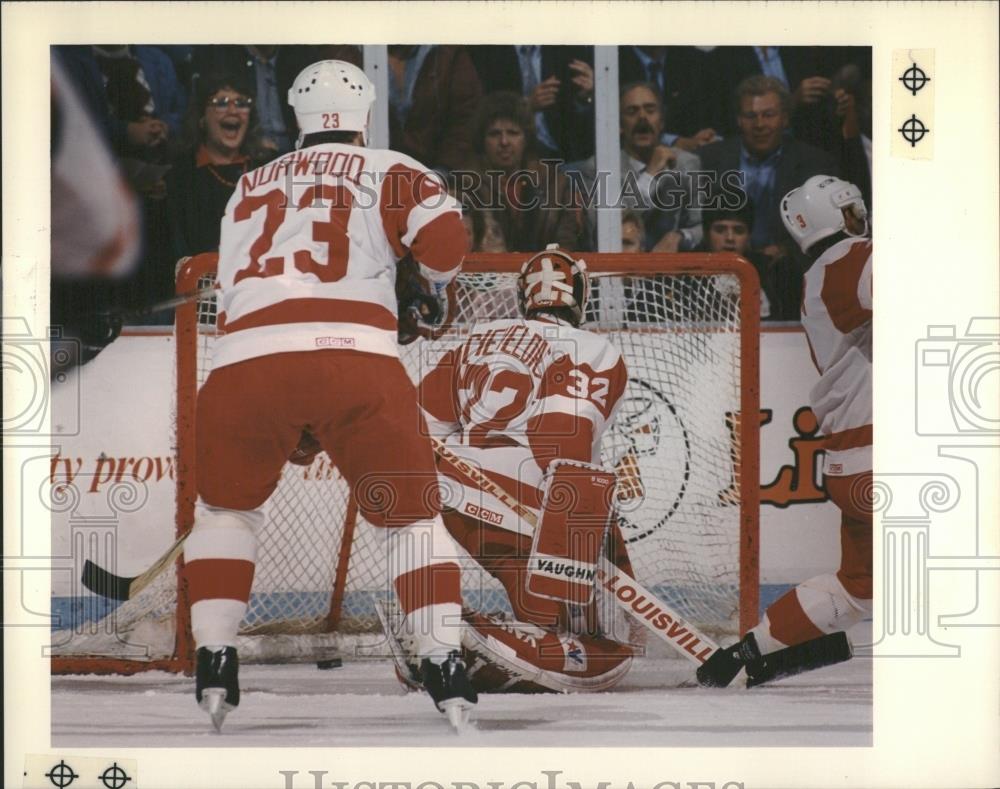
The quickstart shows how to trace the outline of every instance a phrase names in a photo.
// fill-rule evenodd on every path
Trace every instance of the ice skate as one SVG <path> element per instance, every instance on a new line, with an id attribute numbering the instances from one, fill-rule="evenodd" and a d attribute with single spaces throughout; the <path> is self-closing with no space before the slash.
<path id="1" fill-rule="evenodd" d="M 437 663 L 428 658 L 422 660 L 421 669 L 423 683 L 439 711 L 445 714 L 456 731 L 461 732 L 469 725 L 472 710 L 478 701 L 478 695 L 471 685 L 466 672 L 466 667 L 458 652 L 452 652 L 443 662 Z"/>
<path id="2" fill-rule="evenodd" d="M 196 698 L 200 707 L 209 714 L 216 732 L 220 732 L 227 714 L 238 706 L 240 694 L 238 682 L 238 656 L 235 647 L 226 647 L 215 650 L 203 647 L 198 649 L 196 659 Z"/>

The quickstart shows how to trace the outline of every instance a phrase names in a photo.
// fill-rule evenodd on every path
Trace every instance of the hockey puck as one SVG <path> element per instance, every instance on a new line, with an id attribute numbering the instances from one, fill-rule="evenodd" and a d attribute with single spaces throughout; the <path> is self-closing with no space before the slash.
<path id="1" fill-rule="evenodd" d="M 319 670 L 324 670 L 342 667 L 342 658 L 332 658 L 330 659 L 317 661 L 316 665 Z"/>

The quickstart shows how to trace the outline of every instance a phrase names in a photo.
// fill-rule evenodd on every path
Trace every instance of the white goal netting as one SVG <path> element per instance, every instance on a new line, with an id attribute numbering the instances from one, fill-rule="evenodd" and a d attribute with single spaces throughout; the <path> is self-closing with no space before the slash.
<path id="1" fill-rule="evenodd" d="M 670 605 L 711 633 L 736 633 L 756 609 L 756 456 L 755 424 L 741 424 L 740 413 L 748 404 L 747 386 L 756 389 L 756 337 L 747 343 L 747 315 L 758 302 L 731 264 L 697 267 L 691 256 L 634 256 L 641 265 L 602 272 L 602 261 L 617 257 L 607 254 L 588 261 L 595 278 L 585 328 L 603 333 L 623 352 L 630 379 L 617 420 L 604 434 L 601 462 L 635 487 L 632 498 L 622 502 L 618 516 L 638 579 Z M 392 596 L 381 540 L 370 525 L 355 516 L 347 487 L 324 452 L 308 468 L 287 464 L 278 490 L 269 503 L 249 610 L 242 627 L 244 659 L 272 660 L 317 659 L 330 656 L 386 654 L 376 613 L 377 600 Z M 183 652 L 184 628 L 177 626 L 178 582 L 173 567 L 139 595 L 84 632 L 54 637 L 56 655 L 93 655 L 140 662 Z M 402 349 L 404 365 L 415 379 L 479 321 L 517 316 L 514 274 L 486 270 L 489 256 L 481 256 L 459 280 L 459 316 L 451 330 L 437 341 L 419 341 Z M 465 604 L 486 611 L 510 611 L 503 589 L 468 560 L 462 574 Z M 200 384 L 210 368 L 215 334 L 215 300 L 200 300 L 188 329 L 197 331 L 196 359 L 190 359 Z M 193 438 L 188 403 L 182 396 L 176 417 L 179 455 Z M 611 628 L 613 606 L 605 601 L 602 612 Z M 201 276 L 201 286 L 211 282 L 210 270 Z M 189 353 L 179 341 L 178 353 Z"/>

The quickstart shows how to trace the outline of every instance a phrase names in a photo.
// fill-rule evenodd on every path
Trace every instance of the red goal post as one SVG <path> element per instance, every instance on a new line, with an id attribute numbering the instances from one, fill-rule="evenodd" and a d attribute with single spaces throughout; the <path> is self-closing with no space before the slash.
<path id="1" fill-rule="evenodd" d="M 585 328 L 605 333 L 622 348 L 630 371 L 631 404 L 618 415 L 628 427 L 612 456 L 641 468 L 647 500 L 663 495 L 622 518 L 638 550 L 640 580 L 667 594 L 678 594 L 682 611 L 696 620 L 731 617 L 728 625 L 719 622 L 719 632 L 745 633 L 759 619 L 759 282 L 753 265 L 733 254 L 582 253 L 592 278 L 592 305 L 598 310 Z M 331 464 L 306 469 L 288 466 L 285 477 L 313 474 L 312 480 L 284 482 L 275 495 L 282 531 L 294 530 L 296 521 L 310 519 L 310 506 L 324 507 L 320 520 L 337 518 L 336 532 L 318 551 L 327 565 L 310 568 L 309 611 L 290 611 L 246 625 L 249 633 L 281 638 L 378 630 L 377 622 L 357 611 L 362 594 L 357 578 L 378 586 L 375 558 L 350 495 L 328 491 L 342 482 Z M 176 293 L 194 297 L 176 309 L 176 509 L 173 529 L 178 537 L 192 528 L 196 498 L 195 481 L 194 418 L 197 389 L 207 373 L 215 311 L 214 298 L 193 298 L 213 282 L 218 255 L 208 252 L 179 262 Z M 173 606 L 173 649 L 147 658 L 66 654 L 53 657 L 53 672 L 79 671 L 129 673 L 146 668 L 191 672 L 194 652 L 183 581 L 177 572 L 168 574 L 158 595 L 172 596 L 120 615 L 122 628 Z M 452 332 L 459 333 L 474 320 L 511 316 L 511 286 L 527 254 L 472 254 L 463 264 L 463 310 Z M 262 545 L 260 572 L 297 574 L 299 568 L 279 566 L 299 561 L 294 534 L 286 534 L 288 543 L 274 548 Z M 711 580 L 725 574 L 736 587 L 734 602 L 724 601 Z M 275 586 L 258 597 L 288 602 L 289 595 L 277 580 L 261 580 Z M 689 568 L 722 552 L 729 558 L 727 567 Z M 404 362 L 413 375 L 412 358 L 424 341 L 403 349 Z M 298 536 L 304 543 L 316 539 L 311 532 Z"/>

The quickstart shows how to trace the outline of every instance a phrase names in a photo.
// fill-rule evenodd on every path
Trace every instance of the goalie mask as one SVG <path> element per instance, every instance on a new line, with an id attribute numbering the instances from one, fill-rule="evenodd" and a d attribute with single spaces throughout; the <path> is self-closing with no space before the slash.
<path id="1" fill-rule="evenodd" d="M 300 131 L 296 146 L 300 148 L 305 135 L 327 131 L 357 131 L 362 133 L 364 143 L 367 144 L 370 111 L 375 99 L 375 87 L 363 71 L 350 63 L 334 60 L 324 60 L 306 67 L 296 78 L 288 93 L 288 102 L 293 108 Z"/>
<path id="2" fill-rule="evenodd" d="M 831 176 L 818 175 L 810 178 L 802 186 L 788 192 L 781 201 L 780 212 L 783 223 L 788 232 L 804 253 L 817 242 L 839 232 L 855 235 L 847 230 L 842 209 L 850 208 L 857 219 L 865 221 L 865 229 L 860 235 L 867 234 L 867 212 L 859 188 L 853 184 Z"/>
<path id="3" fill-rule="evenodd" d="M 525 317 L 537 310 L 564 308 L 569 312 L 574 326 L 579 326 L 583 321 L 584 312 L 589 293 L 589 279 L 585 262 L 581 259 L 574 260 L 568 253 L 559 249 L 557 244 L 549 244 L 545 251 L 537 254 L 524 263 L 518 281 L 519 312 Z"/>

